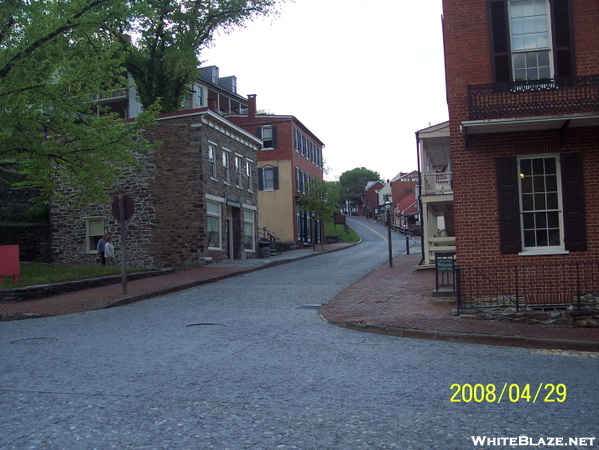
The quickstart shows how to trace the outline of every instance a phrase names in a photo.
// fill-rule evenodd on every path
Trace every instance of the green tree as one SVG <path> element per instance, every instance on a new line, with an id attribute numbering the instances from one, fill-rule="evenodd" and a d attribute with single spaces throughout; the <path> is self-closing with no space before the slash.
<path id="1" fill-rule="evenodd" d="M 337 186 L 337 182 L 326 181 L 314 178 L 310 182 L 306 184 L 306 192 L 298 200 L 301 211 L 311 212 L 314 220 L 319 220 L 321 225 L 322 235 L 322 246 L 324 247 L 325 236 L 324 235 L 324 222 L 331 219 L 333 215 L 338 209 L 339 199 Z"/>
<path id="2" fill-rule="evenodd" d="M 379 173 L 362 167 L 363 168 L 358 168 L 342 173 L 339 179 L 339 183 L 340 201 L 344 204 L 349 201 L 352 204 L 356 204 L 360 202 L 361 196 L 364 192 L 366 184 L 370 181 L 381 181 L 381 177 Z"/>
<path id="3" fill-rule="evenodd" d="M 125 66 L 134 78 L 142 106 L 147 107 L 159 102 L 161 112 L 168 112 L 180 109 L 185 95 L 192 81 L 197 77 L 199 63 L 198 54 L 213 42 L 215 32 L 220 31 L 228 32 L 232 29 L 242 27 L 248 22 L 258 17 L 276 14 L 279 0 L 147 0 L 143 1 L 132 1 L 132 19 L 122 26 L 118 35 L 120 42 L 127 54 Z"/>
<path id="4" fill-rule="evenodd" d="M 19 170 L 26 175 L 29 183 L 41 186 L 45 195 L 52 194 L 57 180 L 82 201 L 106 200 L 104 189 L 114 181 L 123 165 L 135 164 L 133 152 L 148 149 L 147 143 L 133 139 L 148 123 L 153 112 L 151 108 L 134 123 L 119 121 L 116 116 L 100 114 L 91 95 L 124 85 L 123 64 L 126 55 L 111 37 L 111 30 L 127 11 L 127 2 L 118 0 L 56 1 L 34 0 L 27 1 L 7 0 L 0 7 L 0 158 L 18 163 Z"/>

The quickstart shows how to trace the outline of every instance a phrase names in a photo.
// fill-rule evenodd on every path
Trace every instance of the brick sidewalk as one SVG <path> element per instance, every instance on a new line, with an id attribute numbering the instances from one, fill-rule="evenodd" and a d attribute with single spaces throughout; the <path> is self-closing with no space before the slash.
<path id="1" fill-rule="evenodd" d="M 416 270 L 421 254 L 401 255 L 394 258 L 392 269 L 385 265 L 381 266 L 373 272 L 339 294 L 330 302 L 321 308 L 321 315 L 331 323 L 352 328 L 398 336 L 423 338 L 450 341 L 516 346 L 565 349 L 570 350 L 599 351 L 599 328 L 567 328 L 473 319 L 458 318 L 451 315 L 451 309 L 454 305 L 433 303 L 432 293 L 435 288 L 435 272 L 431 270 Z"/>
<path id="2" fill-rule="evenodd" d="M 460 318 L 451 315 L 452 304 L 434 304 L 432 295 L 435 285 L 435 274 L 433 270 L 416 270 L 421 254 L 401 255 L 394 258 L 394 267 L 390 268 L 385 264 L 340 293 L 320 310 L 321 316 L 332 324 L 355 329 L 399 336 L 483 344 L 590 351 L 599 352 L 599 328 L 568 328 Z M 127 282 L 127 294 L 123 294 L 121 284 L 117 284 L 63 294 L 37 300 L 0 304 L 0 317 L 4 320 L 50 316 L 95 310 L 134 302 L 234 276 L 300 258 L 318 255 L 310 251 L 291 251 L 279 260 L 247 262 L 254 265 L 210 266 Z M 325 251 L 343 250 L 348 245 L 326 246 Z"/>

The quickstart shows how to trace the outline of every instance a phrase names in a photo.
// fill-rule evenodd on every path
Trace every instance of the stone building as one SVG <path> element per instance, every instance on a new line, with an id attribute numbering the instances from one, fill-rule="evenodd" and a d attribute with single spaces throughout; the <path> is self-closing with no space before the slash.
<path id="1" fill-rule="evenodd" d="M 256 257 L 258 216 L 257 203 L 258 180 L 257 167 L 257 152 L 262 146 L 262 141 L 207 108 L 203 108 L 164 114 L 158 117 L 158 125 L 145 131 L 143 137 L 160 145 L 154 150 L 137 156 L 140 168 L 123 170 L 123 176 L 109 192 L 111 198 L 121 193 L 130 196 L 134 200 L 135 214 L 126 222 L 127 236 L 126 248 L 128 265 L 140 267 L 179 267 L 205 262 Z M 121 254 L 120 224 L 112 215 L 110 204 L 96 204 L 77 209 L 65 201 L 52 204 L 51 210 L 53 262 L 67 264 L 97 264 L 96 243 L 104 232 L 113 236 L 118 262 Z"/>

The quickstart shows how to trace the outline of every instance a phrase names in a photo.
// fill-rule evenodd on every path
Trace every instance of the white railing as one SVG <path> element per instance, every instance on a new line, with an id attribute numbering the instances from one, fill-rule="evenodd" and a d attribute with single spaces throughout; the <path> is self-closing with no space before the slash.
<path id="1" fill-rule="evenodd" d="M 97 101 L 103 101 L 123 98 L 127 98 L 128 89 L 114 89 L 116 90 L 105 91 L 99 94 L 92 94 L 92 100 Z"/>
<path id="2" fill-rule="evenodd" d="M 440 173 L 431 173 L 423 174 L 424 190 L 424 195 L 436 195 L 449 194 L 453 193 L 452 182 L 452 172 L 442 172 Z"/>

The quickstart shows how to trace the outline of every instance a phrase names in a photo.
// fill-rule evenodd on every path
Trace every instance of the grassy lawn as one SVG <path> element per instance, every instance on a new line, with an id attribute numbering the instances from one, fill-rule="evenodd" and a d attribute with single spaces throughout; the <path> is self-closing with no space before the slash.
<path id="1" fill-rule="evenodd" d="M 351 243 L 355 243 L 360 241 L 359 235 L 349 226 L 348 229 L 349 233 L 345 233 L 343 225 L 334 225 L 332 221 L 325 224 L 325 236 L 339 236 L 340 242 Z"/>
<path id="2" fill-rule="evenodd" d="M 12 277 L 4 277 L 4 282 L 0 285 L 0 289 L 8 289 L 43 284 L 49 284 L 112 275 L 121 273 L 121 266 L 68 266 L 51 264 L 21 263 L 21 273 L 19 277 L 19 284 L 15 285 Z M 141 269 L 127 268 L 128 272 L 140 271 Z"/>

